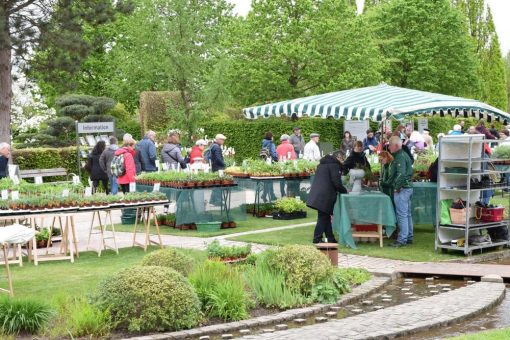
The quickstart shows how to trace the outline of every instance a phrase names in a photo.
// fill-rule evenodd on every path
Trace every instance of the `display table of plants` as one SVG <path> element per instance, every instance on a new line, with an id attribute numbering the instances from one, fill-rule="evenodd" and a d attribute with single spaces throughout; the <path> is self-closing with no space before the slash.
<path id="1" fill-rule="evenodd" d="M 177 229 L 209 232 L 227 228 L 233 228 L 237 226 L 236 221 L 241 221 L 246 219 L 245 203 L 246 197 L 244 190 L 234 183 L 232 176 L 226 175 L 222 176 L 218 173 L 193 172 L 183 171 L 169 171 L 156 173 L 145 173 L 137 176 L 137 191 L 150 191 L 159 184 L 159 191 L 165 194 L 170 201 L 175 202 L 175 214 L 160 217 L 169 226 Z"/>
<path id="2" fill-rule="evenodd" d="M 269 163 L 263 160 L 244 160 L 242 165 L 230 167 L 225 170 L 226 173 L 236 178 L 270 178 L 299 179 L 307 179 L 315 173 L 318 162 L 308 161 L 309 160 L 298 159 L 300 160 L 281 162 L 275 162 Z"/>
<path id="3" fill-rule="evenodd" d="M 179 189 L 195 189 L 235 186 L 232 176 L 220 176 L 220 174 L 216 172 L 210 172 L 206 173 L 204 172 L 170 171 L 165 172 L 158 172 L 144 173 L 136 177 L 137 184 L 142 185 L 152 186 L 157 183 L 159 183 L 161 187 L 165 187 Z"/>
<path id="4" fill-rule="evenodd" d="M 62 184 L 37 184 L 22 182 L 16 186 L 10 179 L 2 179 L 0 182 L 0 189 L 2 192 L 2 198 L 0 201 L 0 216 L 6 216 L 36 214 L 53 213 L 77 211 L 85 211 L 107 209 L 117 209 L 147 205 L 158 205 L 168 203 L 166 195 L 157 192 L 143 193 L 136 192 L 123 195 L 115 195 L 95 194 L 85 197 L 82 185 Z"/>

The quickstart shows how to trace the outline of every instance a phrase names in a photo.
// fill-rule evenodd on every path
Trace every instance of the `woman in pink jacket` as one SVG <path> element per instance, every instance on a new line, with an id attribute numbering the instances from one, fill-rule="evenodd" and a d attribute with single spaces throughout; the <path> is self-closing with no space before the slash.
<path id="1" fill-rule="evenodd" d="M 295 160 L 296 158 L 296 153 L 295 153 L 293 145 L 289 143 L 289 139 L 290 139 L 289 135 L 285 134 L 283 134 L 280 138 L 281 143 L 276 149 L 279 161 L 282 161 L 282 159 L 291 160 Z"/>
<path id="2" fill-rule="evenodd" d="M 123 193 L 129 193 L 129 183 L 136 183 L 135 175 L 136 177 L 136 168 L 134 158 L 136 152 L 133 147 L 136 142 L 131 138 L 124 138 L 124 147 L 120 148 L 115 152 L 115 156 L 124 155 L 124 163 L 125 171 L 124 175 L 118 177 L 117 180 L 118 183 L 121 187 Z"/>

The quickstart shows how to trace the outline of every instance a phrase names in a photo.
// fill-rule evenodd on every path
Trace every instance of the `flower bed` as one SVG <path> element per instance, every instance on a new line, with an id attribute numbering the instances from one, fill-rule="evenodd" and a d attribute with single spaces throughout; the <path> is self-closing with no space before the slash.
<path id="1" fill-rule="evenodd" d="M 231 176 L 221 176 L 217 173 L 208 173 L 200 172 L 196 173 L 188 172 L 183 172 L 167 171 L 169 172 L 149 173 L 145 173 L 137 176 L 137 183 L 144 185 L 153 185 L 157 183 L 160 183 L 162 187 L 166 187 L 182 189 L 189 189 L 202 188 L 217 187 L 234 186 L 235 184 Z"/>
<path id="2" fill-rule="evenodd" d="M 238 178 L 261 177 L 278 177 L 282 176 L 287 179 L 298 179 L 309 178 L 314 173 L 318 163 L 301 159 L 295 161 L 277 162 L 269 164 L 263 160 L 244 160 L 242 166 L 234 167 L 230 167 L 225 170 L 226 173 Z"/>
<path id="3" fill-rule="evenodd" d="M 215 240 L 207 246 L 207 254 L 210 259 L 218 259 L 224 262 L 238 262 L 242 260 L 246 259 L 247 256 L 251 254 L 251 245 L 249 244 L 242 246 L 221 246 L 218 240 Z"/>

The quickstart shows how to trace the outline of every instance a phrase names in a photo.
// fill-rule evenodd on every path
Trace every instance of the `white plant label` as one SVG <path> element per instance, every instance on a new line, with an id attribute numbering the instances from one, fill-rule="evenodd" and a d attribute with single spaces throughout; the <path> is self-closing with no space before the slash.
<path id="1" fill-rule="evenodd" d="M 163 171 L 168 171 L 169 169 L 169 164 L 167 163 L 163 163 L 162 166 Z"/>
<path id="2" fill-rule="evenodd" d="M 77 185 L 80 184 L 80 180 L 79 176 L 76 176 L 76 175 L 72 177 L 73 181 L 73 185 Z"/>
<path id="3" fill-rule="evenodd" d="M 86 187 L 85 190 L 84 196 L 87 197 L 93 196 L 92 195 L 92 187 Z"/>
<path id="4" fill-rule="evenodd" d="M 43 178 L 40 176 L 36 176 L 35 179 L 35 184 L 36 184 L 38 185 L 43 183 Z"/>
<path id="5" fill-rule="evenodd" d="M 70 192 L 69 189 L 63 189 L 62 193 L 62 197 L 69 197 Z"/>
<path id="6" fill-rule="evenodd" d="M 19 185 L 20 183 L 20 181 L 18 177 L 16 176 L 15 176 L 12 178 L 14 185 Z"/>
<path id="7" fill-rule="evenodd" d="M 159 192 L 161 184 L 162 183 L 155 183 L 153 188 L 153 192 Z"/>
<path id="8" fill-rule="evenodd" d="M 159 160 L 155 160 L 155 165 L 158 170 L 159 173 L 160 170 L 160 161 Z"/>
<path id="9" fill-rule="evenodd" d="M 129 192 L 136 192 L 136 182 L 131 182 L 133 183 L 129 183 Z"/>
<path id="10" fill-rule="evenodd" d="M 219 177 L 224 177 L 224 171 L 222 170 L 218 170 Z"/>
<path id="11" fill-rule="evenodd" d="M 9 195 L 8 194 L 8 190 L 2 190 L 1 193 L 1 199 L 3 200 L 7 200 Z"/>
<path id="12" fill-rule="evenodd" d="M 11 199 L 14 200 L 18 200 L 19 198 L 19 191 L 12 191 L 11 194 Z"/>
<path id="13" fill-rule="evenodd" d="M 301 201 L 301 198 L 298 196 L 295 197 L 296 201 Z"/>

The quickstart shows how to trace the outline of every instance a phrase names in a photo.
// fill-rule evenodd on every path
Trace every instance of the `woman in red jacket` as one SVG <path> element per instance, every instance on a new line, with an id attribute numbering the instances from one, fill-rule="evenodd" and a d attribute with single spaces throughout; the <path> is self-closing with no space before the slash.
<path id="1" fill-rule="evenodd" d="M 136 183 L 135 175 L 136 177 L 136 168 L 134 159 L 135 153 L 134 147 L 135 141 L 131 138 L 124 138 L 124 146 L 115 152 L 115 156 L 124 155 L 124 163 L 125 171 L 124 175 L 118 177 L 117 180 L 118 183 L 121 187 L 123 193 L 129 193 L 129 183 Z"/>
<path id="2" fill-rule="evenodd" d="M 198 161 L 199 162 L 204 162 L 203 152 L 206 146 L 207 146 L 207 142 L 205 140 L 201 139 L 197 141 L 195 146 L 193 146 L 192 150 L 191 150 L 189 158 L 190 158 L 190 164 L 192 164 Z"/>

